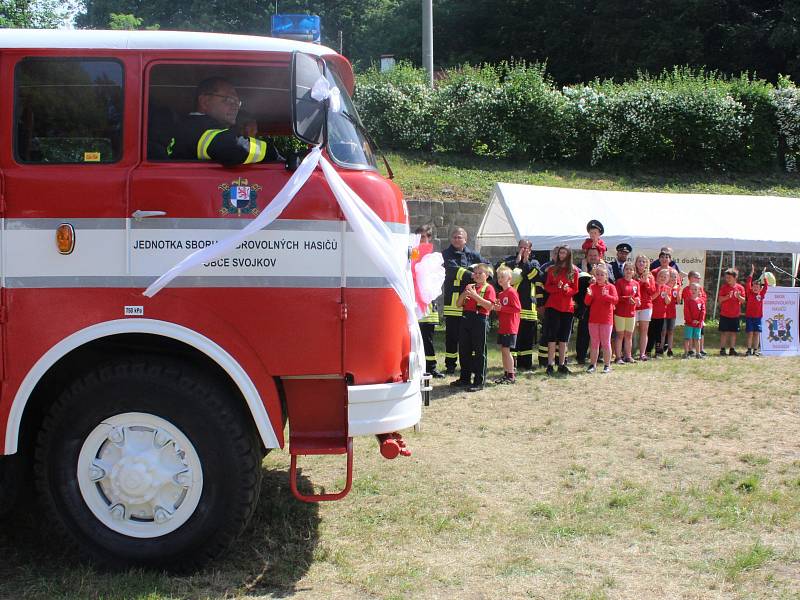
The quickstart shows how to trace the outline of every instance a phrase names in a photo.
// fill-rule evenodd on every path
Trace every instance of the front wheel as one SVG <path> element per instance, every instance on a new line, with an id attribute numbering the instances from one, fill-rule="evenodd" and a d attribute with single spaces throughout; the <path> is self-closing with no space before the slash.
<path id="1" fill-rule="evenodd" d="M 252 425 L 226 384 L 185 363 L 150 358 L 141 360 L 117 360 L 75 381 L 50 410 L 39 436 L 36 457 L 37 490 L 55 524 L 96 561 L 111 566 L 138 566 L 180 569 L 195 568 L 227 547 L 247 524 L 257 501 L 261 475 L 260 448 Z"/>

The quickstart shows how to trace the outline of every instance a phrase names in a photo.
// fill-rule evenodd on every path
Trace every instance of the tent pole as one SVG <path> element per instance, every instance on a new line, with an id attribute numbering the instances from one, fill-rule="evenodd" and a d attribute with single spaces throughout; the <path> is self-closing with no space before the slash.
<path id="1" fill-rule="evenodd" d="M 721 280 L 722 266 L 724 251 L 720 251 L 720 255 L 718 273 L 718 280 L 715 295 L 714 308 L 712 312 L 712 319 L 716 317 L 716 315 L 718 300 L 719 291 Z"/>
<path id="2" fill-rule="evenodd" d="M 799 264 L 798 258 L 800 258 L 800 254 L 794 253 L 792 255 L 792 271 L 794 278 L 792 281 L 792 287 L 798 286 L 798 279 L 797 281 L 798 273 L 798 268 Z"/>

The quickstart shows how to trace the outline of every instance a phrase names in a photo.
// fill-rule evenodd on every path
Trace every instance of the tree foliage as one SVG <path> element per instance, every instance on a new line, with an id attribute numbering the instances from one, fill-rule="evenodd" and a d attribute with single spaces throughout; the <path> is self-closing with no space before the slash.
<path id="1" fill-rule="evenodd" d="M 781 73 L 800 79 L 800 0 L 554 0 L 435 0 L 434 5 L 434 50 L 437 67 L 519 60 L 547 63 L 549 72 L 559 84 L 611 78 L 621 81 L 642 71 L 657 73 L 676 65 L 706 68 L 728 74 L 755 73 L 774 82 Z M 421 58 L 421 0 L 279 0 L 280 13 L 312 13 L 322 17 L 323 43 L 337 49 L 341 30 L 344 54 L 364 69 L 385 53 L 419 64 Z M 84 0 L 85 12 L 77 18 L 78 27 L 108 28 L 111 13 L 135 16 L 146 24 L 168 29 L 268 34 L 275 3 L 270 0 L 244 0 L 235 3 L 218 0 Z"/>
<path id="2" fill-rule="evenodd" d="M 61 24 L 64 18 L 62 3 L 55 0 L 0 0 L 0 27 L 7 28 L 53 28 Z"/>

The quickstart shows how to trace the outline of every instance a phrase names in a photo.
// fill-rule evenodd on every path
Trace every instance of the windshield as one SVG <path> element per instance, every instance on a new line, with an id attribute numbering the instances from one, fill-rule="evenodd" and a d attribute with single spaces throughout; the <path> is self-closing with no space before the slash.
<path id="1" fill-rule="evenodd" d="M 341 112 L 329 114 L 328 127 L 328 151 L 333 161 L 344 167 L 356 169 L 377 169 L 374 149 L 369 140 L 350 97 L 338 76 L 332 69 L 328 68 L 326 74 L 331 86 L 335 86 L 340 90 L 341 98 Z"/>

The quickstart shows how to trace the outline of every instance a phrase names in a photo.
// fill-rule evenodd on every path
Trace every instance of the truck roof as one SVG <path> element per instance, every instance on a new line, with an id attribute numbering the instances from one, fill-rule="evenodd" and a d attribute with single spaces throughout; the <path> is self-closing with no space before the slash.
<path id="1" fill-rule="evenodd" d="M 352 68 L 346 59 L 328 47 L 310 43 L 264 36 L 198 32 L 153 30 L 139 31 L 117 30 L 15 29 L 3 29 L 0 38 L 0 49 L 47 49 L 60 48 L 64 49 L 129 50 L 206 50 L 272 52 L 289 52 L 298 51 L 317 56 L 332 58 L 346 86 L 352 91 L 353 77 Z"/>

